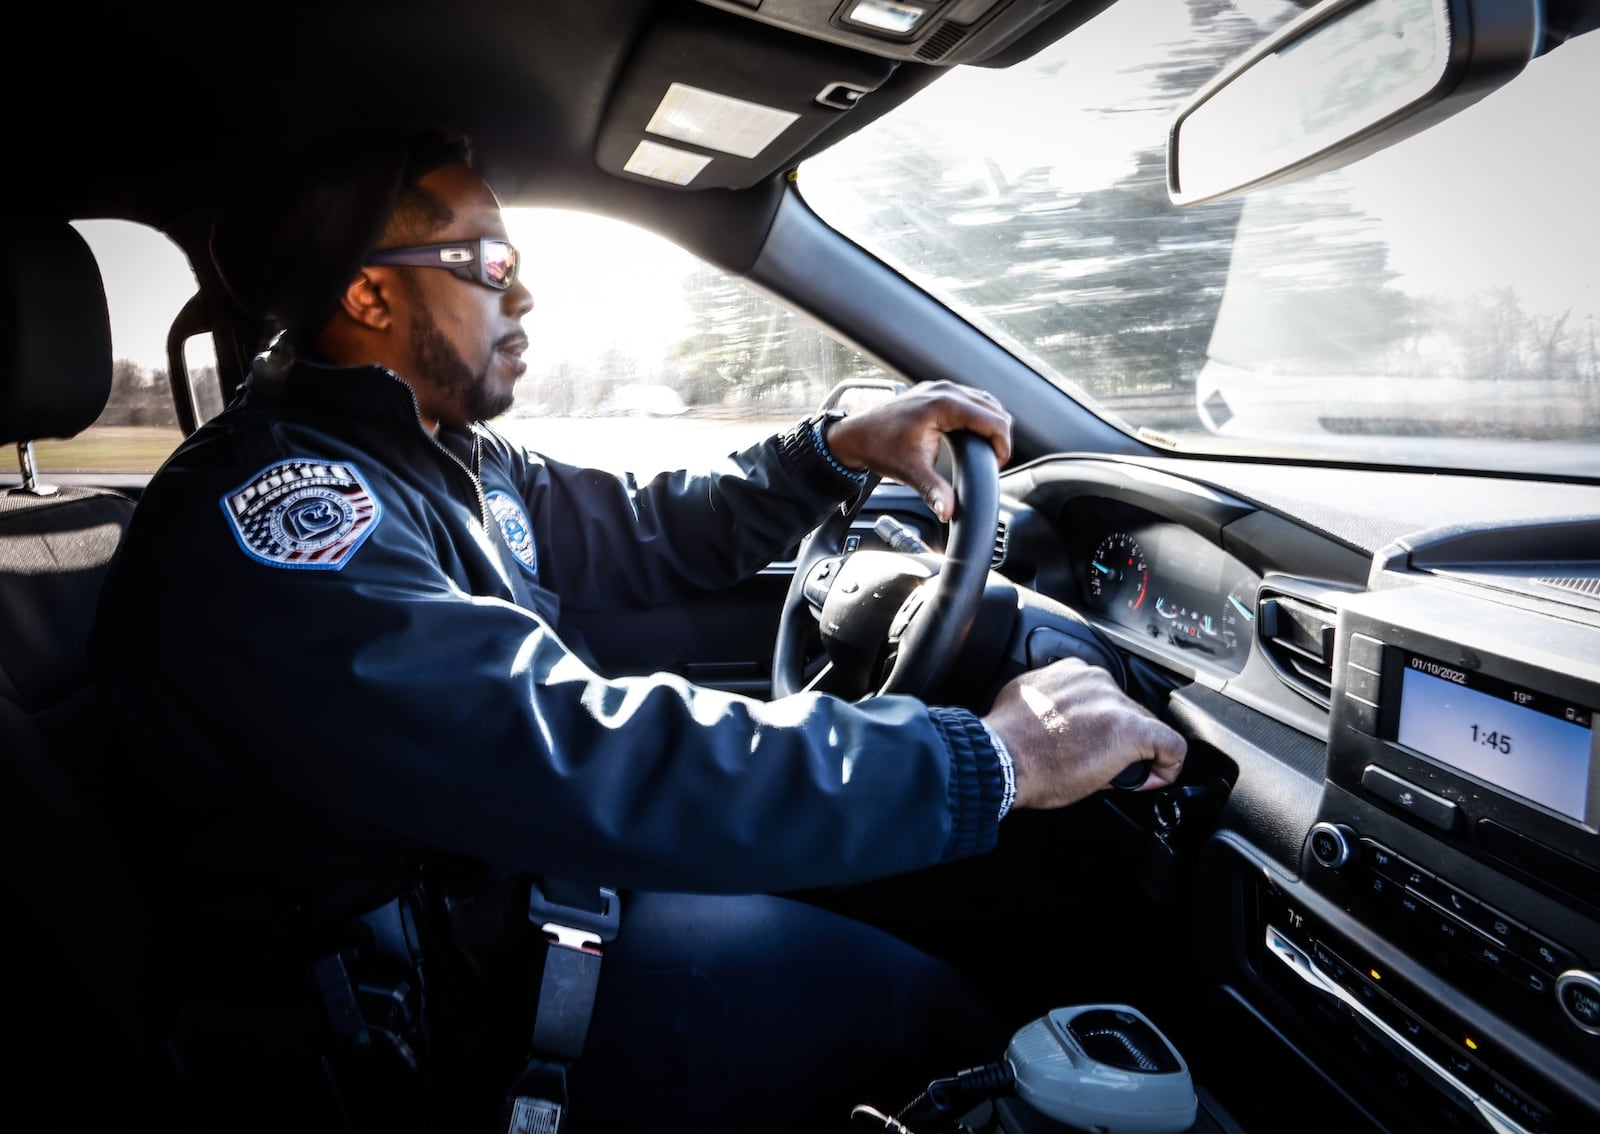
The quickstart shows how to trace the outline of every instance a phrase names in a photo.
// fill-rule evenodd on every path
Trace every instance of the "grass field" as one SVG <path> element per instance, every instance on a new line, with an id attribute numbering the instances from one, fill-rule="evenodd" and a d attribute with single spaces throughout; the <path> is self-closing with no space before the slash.
<path id="1" fill-rule="evenodd" d="M 183 434 L 175 427 L 137 426 L 93 426 L 71 440 L 49 440 L 37 442 L 34 447 L 36 464 L 40 469 L 55 472 L 112 472 L 153 471 L 175 448 Z"/>
<path id="2" fill-rule="evenodd" d="M 688 414 L 672 418 L 619 417 L 597 418 L 503 418 L 495 424 L 509 436 L 536 451 L 564 460 L 620 472 L 630 471 L 643 476 L 665 469 L 697 466 L 789 426 L 803 414 L 790 417 L 724 420 Z M 154 471 L 178 444 L 182 436 L 176 427 L 94 426 L 69 441 L 39 441 L 35 446 L 36 465 L 44 473 L 117 473 Z"/>

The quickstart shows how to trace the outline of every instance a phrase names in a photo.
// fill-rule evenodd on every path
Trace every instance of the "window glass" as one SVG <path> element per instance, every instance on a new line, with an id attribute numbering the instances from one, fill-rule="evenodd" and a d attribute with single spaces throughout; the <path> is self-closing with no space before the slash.
<path id="1" fill-rule="evenodd" d="M 1226 63 L 1305 9 L 1286 0 L 1174 3 L 1169 0 L 1120 0 L 1077 31 L 1011 69 L 956 68 L 899 108 L 803 163 L 797 185 L 816 212 L 1007 345 L 1057 385 L 1122 428 L 1168 450 L 1565 474 L 1600 470 L 1600 293 L 1593 266 L 1600 254 L 1600 212 L 1592 207 L 1593 147 L 1575 142 L 1567 125 L 1591 117 L 1600 94 L 1600 32 L 1576 36 L 1534 60 L 1504 88 L 1397 145 L 1320 176 L 1182 209 L 1171 204 L 1165 178 L 1168 133 L 1176 110 Z"/>
<path id="2" fill-rule="evenodd" d="M 653 233 L 607 218 L 560 209 L 507 209 L 507 228 L 523 257 L 523 280 L 533 292 L 536 307 L 524 322 L 532 342 L 514 406 L 495 425 L 533 449 L 558 459 L 645 475 L 664 469 L 696 466 L 762 439 L 815 409 L 837 381 L 861 377 L 888 381 L 891 376 L 862 356 L 747 286 Z"/>
<path id="3" fill-rule="evenodd" d="M 608 218 L 564 210 L 508 209 L 507 228 L 524 256 L 523 278 L 536 300 L 525 324 L 532 342 L 514 406 L 494 424 L 528 447 L 558 459 L 641 475 L 708 462 L 769 435 L 815 409 L 837 381 L 858 377 L 891 380 L 881 368 L 745 285 L 652 233 Z M 149 227 L 121 221 L 85 221 L 77 225 L 98 258 L 110 307 L 115 364 L 112 395 L 98 423 L 77 438 L 36 445 L 39 467 L 57 472 L 148 472 L 154 470 L 182 438 L 169 383 L 165 339 L 174 319 L 196 288 L 194 273 L 175 243 Z M 185 357 L 202 421 L 221 411 L 214 347 L 208 335 L 185 344 Z"/>
<path id="4" fill-rule="evenodd" d="M 165 343 L 176 315 L 196 290 L 195 276 L 184 254 L 167 236 L 147 226 L 123 220 L 88 220 L 74 223 L 96 257 L 107 299 L 114 362 L 111 391 L 105 408 L 95 424 L 73 439 L 39 441 L 34 448 L 39 468 L 53 472 L 152 472 L 176 446 L 182 436 L 171 390 Z M 215 353 L 209 336 L 201 336 L 185 345 L 191 378 L 216 389 Z"/>

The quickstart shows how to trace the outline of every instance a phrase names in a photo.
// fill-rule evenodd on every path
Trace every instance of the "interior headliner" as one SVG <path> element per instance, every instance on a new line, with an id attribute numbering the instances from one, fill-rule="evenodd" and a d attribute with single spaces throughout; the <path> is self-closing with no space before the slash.
<path id="1" fill-rule="evenodd" d="M 35 8 L 31 60 L 0 71 L 0 89 L 11 108 L 14 150 L 33 170 L 19 189 L 28 214 L 129 218 L 161 227 L 187 246 L 217 194 L 242 178 L 263 176 L 304 137 L 353 125 L 427 122 L 469 135 L 482 169 L 507 205 L 579 206 L 656 228 L 730 270 L 748 267 L 764 237 L 786 173 L 798 160 L 895 107 L 948 68 L 868 54 L 696 0 L 582 0 L 570 3 L 345 3 L 195 8 L 174 4 L 126 5 L 88 12 L 66 4 Z M 760 155 L 695 193 L 604 170 L 596 162 L 605 139 L 636 128 L 619 117 L 630 102 L 648 110 L 669 81 L 699 82 L 801 113 L 803 120 Z M 996 11 L 1011 6 L 1030 34 L 1011 37 L 992 65 L 1025 55 L 1106 7 L 1110 0 L 1057 0 L 1037 5 L 995 0 Z M 871 95 L 847 111 L 817 106 L 811 96 L 834 76 L 875 82 Z M 791 0 L 827 18 L 834 0 Z"/>
<path id="2" fill-rule="evenodd" d="M 893 109 L 950 68 L 922 61 L 906 44 L 841 43 L 836 0 L 629 0 L 545 0 L 517 3 L 345 0 L 323 3 L 192 6 L 156 1 L 87 10 L 69 4 L 36 5 L 0 79 L 16 156 L 31 170 L 16 188 L 26 215 L 127 218 L 158 226 L 193 253 L 213 202 L 241 179 L 264 176 L 305 137 L 354 125 L 428 123 L 471 136 L 482 169 L 506 204 L 575 207 L 613 215 L 656 230 L 724 268 L 740 273 L 755 261 L 788 173 L 802 159 Z M 752 160 L 718 158 L 688 191 L 620 172 L 661 92 L 678 80 L 795 112 L 800 120 Z M 1024 59 L 1108 7 L 1112 0 L 948 0 L 936 13 L 947 25 L 980 12 L 966 45 L 945 57 L 997 68 Z M 1600 18 L 1595 0 L 1552 0 L 1545 6 L 1554 39 Z M 814 94 L 841 77 L 873 88 L 849 110 L 817 105 Z"/>

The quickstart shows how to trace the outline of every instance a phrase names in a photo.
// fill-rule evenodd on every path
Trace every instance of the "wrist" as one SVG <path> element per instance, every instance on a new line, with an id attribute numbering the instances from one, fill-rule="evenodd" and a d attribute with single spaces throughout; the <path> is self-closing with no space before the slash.
<path id="1" fill-rule="evenodd" d="M 1015 805 L 1016 793 L 1016 784 L 1015 763 L 1009 747 L 995 728 L 986 721 L 982 721 L 1001 770 L 1004 783 L 1003 792 L 998 812 L 998 818 L 1003 819 Z"/>
<path id="2" fill-rule="evenodd" d="M 816 415 L 812 420 L 819 444 L 825 456 L 843 468 L 849 475 L 865 477 L 869 470 L 866 462 L 849 442 L 853 425 L 846 425 L 846 412 L 835 410 Z"/>
<path id="3" fill-rule="evenodd" d="M 779 452 L 784 465 L 797 480 L 811 491 L 826 498 L 838 499 L 849 497 L 858 499 L 867 488 L 871 478 L 863 471 L 856 471 L 844 465 L 824 443 L 822 427 L 831 419 L 842 416 L 842 411 L 824 411 L 800 422 L 777 438 Z"/>

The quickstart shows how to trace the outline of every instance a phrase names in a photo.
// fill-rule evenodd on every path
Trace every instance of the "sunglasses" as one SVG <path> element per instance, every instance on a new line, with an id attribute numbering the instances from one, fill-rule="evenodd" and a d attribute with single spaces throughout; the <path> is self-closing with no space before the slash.
<path id="1" fill-rule="evenodd" d="M 507 290 L 516 283 L 520 258 L 517 249 L 503 237 L 482 237 L 475 241 L 438 243 L 375 251 L 367 260 L 368 265 L 388 265 L 442 268 L 463 279 L 476 282 L 497 290 Z"/>

